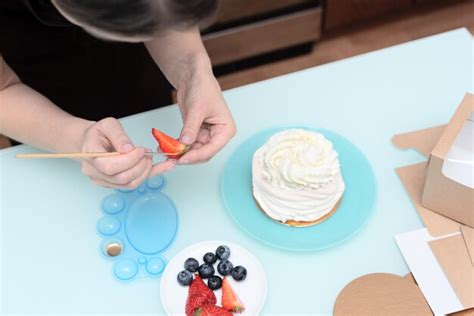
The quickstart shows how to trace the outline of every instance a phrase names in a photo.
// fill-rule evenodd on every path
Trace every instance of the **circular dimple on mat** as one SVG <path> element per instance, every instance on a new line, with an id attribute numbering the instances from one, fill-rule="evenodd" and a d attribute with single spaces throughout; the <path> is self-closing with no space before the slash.
<path id="1" fill-rule="evenodd" d="M 121 225 L 120 221 L 116 218 L 111 216 L 108 216 L 101 218 L 98 223 L 98 228 L 99 232 L 103 234 L 108 236 L 112 235 L 116 233 L 120 230 Z"/>
<path id="2" fill-rule="evenodd" d="M 147 272 L 153 275 L 157 275 L 163 272 L 163 271 L 165 267 L 165 262 L 160 258 L 152 258 L 147 262 L 146 267 Z"/>
<path id="3" fill-rule="evenodd" d="M 134 260 L 128 259 L 123 259 L 121 260 L 116 262 L 115 266 L 114 267 L 114 273 L 117 278 L 124 281 L 132 279 L 137 273 L 138 272 L 138 268 L 137 264 Z"/>
<path id="4" fill-rule="evenodd" d="M 163 177 L 155 177 L 147 180 L 146 183 L 147 187 L 153 190 L 161 189 L 165 184 L 165 181 Z"/>
<path id="5" fill-rule="evenodd" d="M 123 188 L 125 189 L 115 189 L 119 192 L 124 193 L 129 193 L 134 191 L 134 189 L 127 189 Z"/>
<path id="6" fill-rule="evenodd" d="M 162 251 L 167 248 L 175 236 L 177 230 L 178 220 L 176 211 L 171 201 L 164 194 L 147 194 L 137 198 L 129 208 L 125 217 L 125 221 L 124 225 L 127 238 L 131 245 L 138 251 L 144 254 L 155 254 Z"/>
<path id="7" fill-rule="evenodd" d="M 114 194 L 108 196 L 104 199 L 102 203 L 102 207 L 105 212 L 109 214 L 115 214 L 121 212 L 125 205 L 125 201 L 118 195 Z"/>

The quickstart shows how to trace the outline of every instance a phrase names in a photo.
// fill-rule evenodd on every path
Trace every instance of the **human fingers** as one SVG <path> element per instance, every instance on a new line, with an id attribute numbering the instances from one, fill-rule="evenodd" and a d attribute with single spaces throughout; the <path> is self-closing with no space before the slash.
<path id="1" fill-rule="evenodd" d="M 142 172 L 146 169 L 148 163 L 151 164 L 151 163 L 147 157 L 143 157 L 136 165 L 129 169 L 117 174 L 113 175 L 108 175 L 103 173 L 99 170 L 89 161 L 84 161 L 82 165 L 82 172 L 87 176 L 93 178 L 102 179 L 112 184 L 117 185 L 125 185 L 140 176 Z"/>
<path id="2" fill-rule="evenodd" d="M 153 165 L 149 174 L 149 177 L 151 177 L 167 172 L 171 170 L 175 167 L 176 163 L 176 161 L 172 160 L 166 160 L 166 161 Z"/>
<path id="3" fill-rule="evenodd" d="M 180 158 L 178 162 L 181 164 L 185 164 L 205 162 L 210 160 L 217 152 L 221 150 L 234 135 L 235 131 L 227 126 L 223 125 L 216 125 L 211 127 L 210 137 L 208 142 L 201 147 L 192 149 Z"/>
<path id="4" fill-rule="evenodd" d="M 107 118 L 98 122 L 98 127 L 103 134 L 109 141 L 112 145 L 115 150 L 121 153 L 128 153 L 134 149 L 132 142 L 124 130 L 122 126 L 118 120 L 114 118 Z"/>
<path id="5" fill-rule="evenodd" d="M 106 157 L 101 157 L 93 158 L 89 159 L 90 163 L 99 171 L 105 175 L 109 176 L 113 176 L 123 172 L 132 168 L 138 164 L 144 157 L 146 149 L 138 147 L 127 153 L 123 153 L 119 155 Z"/>
<path id="6" fill-rule="evenodd" d="M 198 135 L 204 119 L 201 112 L 195 111 L 191 106 L 190 109 L 187 113 L 184 121 L 184 125 L 180 135 L 180 142 L 186 145 L 190 145 L 195 142 Z M 193 107 L 196 108 L 198 107 Z"/>

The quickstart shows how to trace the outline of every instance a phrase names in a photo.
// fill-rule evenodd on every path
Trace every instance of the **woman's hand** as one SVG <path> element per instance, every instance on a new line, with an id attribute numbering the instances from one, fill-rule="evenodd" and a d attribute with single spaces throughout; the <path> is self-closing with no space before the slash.
<path id="1" fill-rule="evenodd" d="M 221 150 L 236 133 L 236 129 L 234 121 L 226 103 L 222 95 L 221 90 L 217 81 L 212 74 L 207 74 L 201 75 L 195 72 L 190 80 L 177 90 L 177 99 L 184 123 L 180 138 L 180 142 L 191 146 L 189 151 L 178 160 L 180 164 L 198 163 L 209 161 L 217 152 Z"/>
<path id="2" fill-rule="evenodd" d="M 139 186 L 146 178 L 171 170 L 176 163 L 172 161 L 166 161 L 153 166 L 151 156 L 145 155 L 146 149 L 142 147 L 134 147 L 131 141 L 123 129 L 119 121 L 113 118 L 106 118 L 91 125 L 84 131 L 81 148 L 81 152 L 100 152 L 117 151 L 123 154 L 115 156 L 84 159 L 82 162 L 82 171 L 85 175 L 89 176 L 94 183 L 105 187 L 124 188 L 133 189 Z"/>
<path id="3" fill-rule="evenodd" d="M 183 164 L 204 162 L 210 160 L 234 136 L 236 129 L 232 116 L 223 97 L 218 83 L 213 74 L 211 62 L 202 42 L 198 27 L 185 30 L 170 30 L 162 32 L 154 40 L 144 43 L 155 61 L 172 85 L 176 88 L 178 103 L 184 122 L 184 127 L 181 132 L 180 141 L 185 144 L 191 146 L 190 150 L 177 162 Z"/>

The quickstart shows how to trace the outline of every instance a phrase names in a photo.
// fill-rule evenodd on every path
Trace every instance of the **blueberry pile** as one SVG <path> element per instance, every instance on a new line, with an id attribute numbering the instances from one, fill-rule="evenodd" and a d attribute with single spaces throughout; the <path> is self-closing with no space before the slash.
<path id="1" fill-rule="evenodd" d="M 208 287 L 212 290 L 220 289 L 222 285 L 222 277 L 227 276 L 232 276 L 237 281 L 242 281 L 246 279 L 247 275 L 247 271 L 245 267 L 239 265 L 234 267 L 232 263 L 229 259 L 231 252 L 229 246 L 221 245 L 216 249 L 215 253 L 211 252 L 207 252 L 203 257 L 203 264 L 200 265 L 198 261 L 194 258 L 188 258 L 184 263 L 184 270 L 178 273 L 177 278 L 178 283 L 184 286 L 188 286 L 193 281 L 193 273 L 198 273 L 202 279 L 207 279 Z M 217 272 L 222 276 L 215 275 L 216 271 L 214 267 L 217 262 Z"/>

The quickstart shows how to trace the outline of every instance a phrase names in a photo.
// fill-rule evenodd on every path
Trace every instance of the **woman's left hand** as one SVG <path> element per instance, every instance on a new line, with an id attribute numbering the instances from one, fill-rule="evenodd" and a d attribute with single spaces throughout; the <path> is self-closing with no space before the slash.
<path id="1" fill-rule="evenodd" d="M 182 31 L 170 30 L 161 33 L 153 40 L 145 43 L 148 50 L 167 78 L 177 91 L 177 100 L 183 119 L 184 125 L 180 137 L 181 142 L 190 146 L 190 150 L 179 159 L 178 163 L 185 164 L 205 162 L 211 159 L 217 152 L 223 148 L 236 133 L 236 127 L 232 116 L 224 99 L 219 85 L 213 74 L 211 62 L 202 42 L 198 28 L 195 27 Z"/>
<path id="2" fill-rule="evenodd" d="M 180 141 L 185 144 L 190 146 L 190 150 L 183 156 L 179 159 L 178 163 L 182 164 L 199 163 L 208 161 L 218 152 L 223 148 L 236 133 L 236 127 L 234 121 L 227 105 L 224 99 L 219 85 L 212 73 L 201 75 L 198 73 L 192 75 L 192 79 L 177 90 L 177 100 L 183 119 L 184 125 L 180 137 Z"/>

